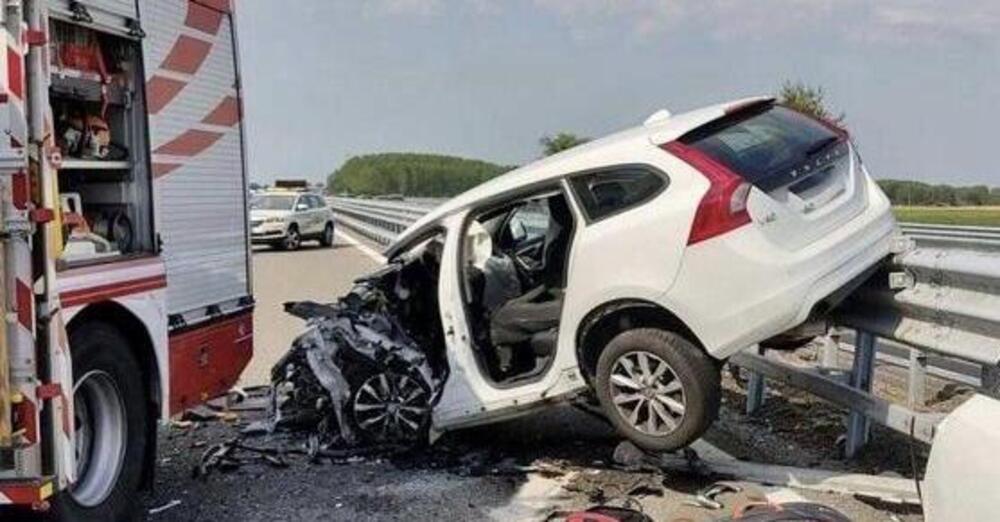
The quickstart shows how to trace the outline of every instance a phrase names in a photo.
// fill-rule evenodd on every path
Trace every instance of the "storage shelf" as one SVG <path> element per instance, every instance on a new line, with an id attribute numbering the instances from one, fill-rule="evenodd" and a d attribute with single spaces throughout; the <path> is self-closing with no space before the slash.
<path id="1" fill-rule="evenodd" d="M 81 79 L 99 83 L 102 83 L 101 75 L 95 72 L 63 67 L 59 67 L 55 65 L 50 65 L 50 71 L 51 75 L 56 77 Z"/>
<path id="2" fill-rule="evenodd" d="M 127 170 L 131 167 L 128 161 L 108 161 L 98 160 L 76 159 L 64 159 L 60 170 Z"/>

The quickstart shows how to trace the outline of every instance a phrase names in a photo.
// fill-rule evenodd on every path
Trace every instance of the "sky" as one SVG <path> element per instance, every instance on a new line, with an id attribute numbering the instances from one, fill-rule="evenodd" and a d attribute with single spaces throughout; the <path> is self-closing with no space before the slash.
<path id="1" fill-rule="evenodd" d="M 944 183 L 1000 185 L 1000 166 L 991 151 L 1000 149 L 1000 0 L 418 0 L 240 0 L 236 15 L 241 61 L 251 178 L 262 183 L 281 177 L 322 180 L 351 156 L 380 152 L 432 152 L 482 159 L 508 165 L 529 163 L 540 155 L 539 137 L 564 131 L 595 138 L 637 125 L 661 107 L 677 112 L 746 96 L 775 93 L 788 79 L 823 87 L 830 108 L 842 113 L 871 172 L 877 177 Z"/>

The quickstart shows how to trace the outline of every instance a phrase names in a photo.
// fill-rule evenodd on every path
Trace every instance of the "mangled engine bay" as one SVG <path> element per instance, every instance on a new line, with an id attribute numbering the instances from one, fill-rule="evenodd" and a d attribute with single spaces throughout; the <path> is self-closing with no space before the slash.
<path id="1" fill-rule="evenodd" d="M 285 303 L 285 311 L 307 321 L 307 330 L 294 341 L 290 350 L 272 369 L 273 425 L 319 434 L 326 444 L 352 446 L 364 443 L 421 443 L 429 432 L 432 409 L 439 399 L 448 373 L 438 310 L 436 285 L 439 264 L 436 243 L 430 242 L 417 257 L 393 261 L 382 269 L 357 281 L 350 293 L 331 304 L 302 301 Z"/>

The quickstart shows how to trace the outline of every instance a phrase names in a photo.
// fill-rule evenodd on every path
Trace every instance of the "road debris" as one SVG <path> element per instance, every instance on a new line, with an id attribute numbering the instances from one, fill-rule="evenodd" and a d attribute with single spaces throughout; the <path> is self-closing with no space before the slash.
<path id="1" fill-rule="evenodd" d="M 700 476 L 722 476 L 756 483 L 872 498 L 891 503 L 920 505 L 920 499 L 913 480 L 895 476 L 880 476 L 747 462 L 736 459 L 723 453 L 702 441 L 697 441 L 692 447 L 706 449 L 704 457 L 690 447 L 679 454 L 650 455 L 626 441 L 620 444 L 615 450 L 615 461 L 624 466 L 649 471 L 659 470 L 663 472 L 694 474 Z"/>
<path id="2" fill-rule="evenodd" d="M 714 510 L 722 509 L 723 503 L 715 499 L 723 493 L 739 493 L 743 490 L 741 487 L 725 482 L 717 482 L 702 490 L 691 500 L 685 501 L 685 504 L 697 507 Z"/>
<path id="3" fill-rule="evenodd" d="M 777 504 L 760 503 L 747 505 L 736 510 L 731 517 L 721 519 L 722 522 L 732 521 L 751 522 L 779 522 L 798 521 L 821 522 L 852 522 L 849 518 L 835 509 L 822 504 L 809 502 Z"/>
<path id="4" fill-rule="evenodd" d="M 161 513 L 179 506 L 183 503 L 179 500 L 175 499 L 163 505 L 149 509 L 148 512 L 149 515 L 155 515 Z"/>
<path id="5" fill-rule="evenodd" d="M 653 519 L 644 513 L 641 504 L 630 500 L 625 502 L 621 506 L 605 505 L 595 506 L 581 512 L 572 513 L 565 518 L 565 522 L 653 522 Z"/>

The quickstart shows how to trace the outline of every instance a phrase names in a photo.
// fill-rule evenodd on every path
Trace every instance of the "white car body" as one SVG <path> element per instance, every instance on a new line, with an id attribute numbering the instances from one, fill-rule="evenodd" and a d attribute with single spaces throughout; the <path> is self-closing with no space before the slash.
<path id="1" fill-rule="evenodd" d="M 485 183 L 445 203 L 410 227 L 387 252 L 390 260 L 416 245 L 434 230 L 444 230 L 438 299 L 450 373 L 432 417 L 434 429 L 441 431 L 503 419 L 586 389 L 593 375 L 593 363 L 583 351 L 588 326 L 603 315 L 633 307 L 661 315 L 716 360 L 724 360 L 735 353 L 801 325 L 830 296 L 863 275 L 889 255 L 895 224 L 888 200 L 869 175 L 845 134 L 843 146 L 850 147 L 828 183 L 806 197 L 781 188 L 769 193 L 753 186 L 745 202 L 750 222 L 715 237 L 688 245 L 696 215 L 712 184 L 705 174 L 662 147 L 687 133 L 726 116 L 730 112 L 766 99 L 754 98 L 713 106 L 674 116 L 656 115 L 643 125 L 538 161 Z M 471 217 L 485 205 L 519 197 L 537 187 L 552 187 L 565 193 L 576 222 L 567 264 L 567 276 L 555 357 L 543 376 L 522 384 L 500 386 L 484 375 L 476 358 L 462 290 L 462 238 Z M 625 165 L 642 165 L 664 174 L 669 180 L 667 187 L 649 200 L 600 220 L 590 222 L 568 179 L 576 174 Z"/>
<path id="2" fill-rule="evenodd" d="M 275 197 L 291 201 L 287 208 L 275 209 L 255 208 L 252 201 L 249 213 L 252 243 L 278 245 L 288 249 L 296 249 L 302 240 L 316 239 L 327 245 L 332 240 L 335 223 L 334 214 L 321 195 L 304 192 L 275 190 L 263 192 L 253 197 L 255 201 L 259 198 Z M 297 233 L 297 237 L 291 236 Z"/>

